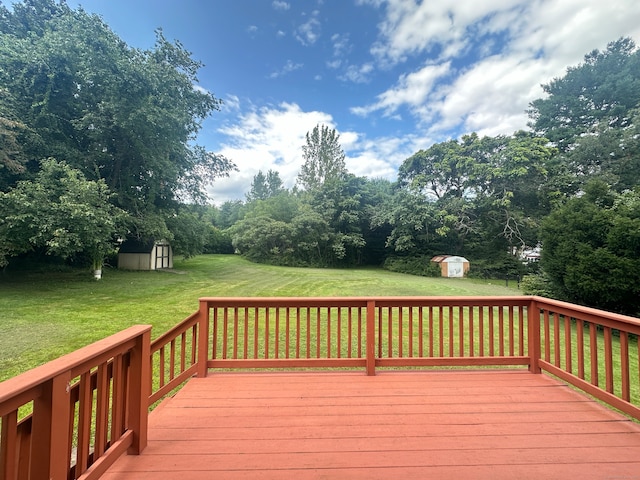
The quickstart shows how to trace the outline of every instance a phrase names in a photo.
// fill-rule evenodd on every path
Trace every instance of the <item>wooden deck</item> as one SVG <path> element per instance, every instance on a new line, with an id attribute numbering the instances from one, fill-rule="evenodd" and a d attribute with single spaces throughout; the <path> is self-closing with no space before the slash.
<path id="1" fill-rule="evenodd" d="M 141 456 L 123 456 L 101 477 L 108 480 L 123 479 L 341 479 L 387 480 L 404 478 L 461 479 L 640 479 L 640 426 L 544 374 L 535 375 L 523 370 L 485 371 L 380 372 L 375 376 L 354 373 L 217 373 L 205 378 L 192 378 L 176 396 L 162 403 L 149 417 L 149 444 Z"/>

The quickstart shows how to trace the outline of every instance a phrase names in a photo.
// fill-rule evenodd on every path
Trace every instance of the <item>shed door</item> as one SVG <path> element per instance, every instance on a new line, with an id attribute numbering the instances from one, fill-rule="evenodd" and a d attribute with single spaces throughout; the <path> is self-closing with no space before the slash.
<path id="1" fill-rule="evenodd" d="M 169 268 L 169 255 L 170 249 L 169 245 L 160 244 L 156 246 L 156 256 L 155 267 L 156 269 L 165 268 Z"/>
<path id="2" fill-rule="evenodd" d="M 449 262 L 448 265 L 448 277 L 463 277 L 464 273 L 463 262 Z"/>

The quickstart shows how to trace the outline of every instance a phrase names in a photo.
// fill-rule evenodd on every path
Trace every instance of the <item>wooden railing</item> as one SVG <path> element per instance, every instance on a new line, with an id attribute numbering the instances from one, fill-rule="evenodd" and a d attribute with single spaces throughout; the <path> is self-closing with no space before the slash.
<path id="1" fill-rule="evenodd" d="M 138 453 L 146 447 L 147 420 L 149 389 L 149 362 L 150 326 L 135 326 L 0 384 L 0 415 L 1 419 L 0 456 L 0 479 L 61 479 L 76 478 L 84 480 L 99 478 L 113 462 L 125 452 Z"/>
<path id="2" fill-rule="evenodd" d="M 139 453 L 146 444 L 146 410 L 194 375 L 205 377 L 210 370 L 245 368 L 360 368 L 374 376 L 377 369 L 416 367 L 476 368 L 490 366 L 505 368 L 527 367 L 533 374 L 546 371 L 640 421 L 640 323 L 638 319 L 537 297 L 516 296 L 510 297 L 266 298 L 201 298 L 199 310 L 151 343 L 148 325 L 135 327 L 0 384 L 0 480 L 27 478 L 41 479 L 98 478 L 121 453 Z M 34 414 L 20 416 L 23 408 L 32 408 Z"/>
<path id="3" fill-rule="evenodd" d="M 533 316 L 540 322 L 539 346 L 532 356 L 538 364 L 533 367 L 544 370 L 634 418 L 640 421 L 640 320 L 630 317 L 543 298 L 536 297 L 534 305 L 536 311 Z"/>

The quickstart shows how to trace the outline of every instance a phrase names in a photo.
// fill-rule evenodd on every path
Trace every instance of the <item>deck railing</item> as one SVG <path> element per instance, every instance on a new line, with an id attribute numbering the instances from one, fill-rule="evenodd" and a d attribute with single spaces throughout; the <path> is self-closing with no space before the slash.
<path id="1" fill-rule="evenodd" d="M 193 376 L 206 376 L 210 370 L 245 368 L 361 368 L 373 376 L 379 368 L 434 367 L 477 367 L 527 368 L 533 373 L 548 372 L 640 421 L 640 320 L 633 318 L 537 297 L 515 296 L 503 297 L 270 298 L 201 298 L 199 310 L 153 342 L 149 342 L 149 327 L 135 327 L 0 384 L 0 409 L 2 432 L 0 439 L 0 480 L 23 478 L 98 478 L 119 454 L 140 452 L 146 444 L 146 409 Z M 21 418 L 20 407 L 32 407 L 34 414 Z"/>
<path id="2" fill-rule="evenodd" d="M 149 389 L 149 360 L 150 326 L 135 326 L 6 381 L 0 384 L 0 415 L 2 423 L 0 442 L 0 479 L 79 479 L 86 480 L 99 478 L 113 462 L 125 452 L 138 453 L 146 447 L 147 420 Z"/>

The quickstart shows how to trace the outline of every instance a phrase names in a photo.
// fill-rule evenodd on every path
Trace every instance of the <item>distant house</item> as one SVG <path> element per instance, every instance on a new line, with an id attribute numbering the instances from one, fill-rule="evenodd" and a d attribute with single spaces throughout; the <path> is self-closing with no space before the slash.
<path id="1" fill-rule="evenodd" d="M 463 277 L 468 271 L 470 267 L 470 263 L 465 257 L 446 255 L 437 255 L 432 258 L 431 262 L 439 265 L 441 270 L 442 277 Z"/>
<path id="2" fill-rule="evenodd" d="M 118 268 L 130 270 L 154 270 L 168 268 L 173 268 L 173 252 L 169 243 L 165 241 L 145 240 L 130 239 L 123 242 L 120 247 L 118 255 Z"/>

